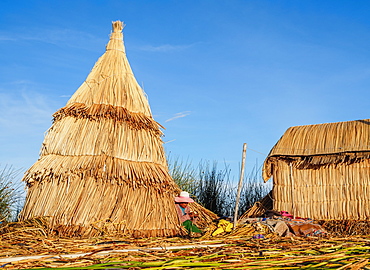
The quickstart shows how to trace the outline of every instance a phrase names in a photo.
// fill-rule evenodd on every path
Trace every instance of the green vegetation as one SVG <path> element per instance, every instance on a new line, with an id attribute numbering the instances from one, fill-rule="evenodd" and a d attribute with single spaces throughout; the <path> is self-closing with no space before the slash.
<path id="1" fill-rule="evenodd" d="M 230 170 L 226 164 L 220 169 L 216 161 L 212 163 L 205 161 L 201 161 L 195 168 L 188 160 L 184 161 L 178 158 L 168 157 L 169 166 L 169 170 L 172 177 L 179 187 L 183 190 L 187 191 L 194 196 L 197 202 L 213 212 L 221 216 L 232 216 L 234 211 L 236 197 L 237 183 L 233 183 L 230 178 Z M 268 184 L 263 183 L 263 182 L 256 164 L 251 173 L 245 176 L 242 189 L 238 215 L 244 213 L 248 208 L 268 194 L 270 188 Z"/>
<path id="2" fill-rule="evenodd" d="M 22 199 L 20 189 L 21 185 L 16 183 L 14 181 L 19 174 L 19 170 L 15 170 L 12 166 L 6 166 L 0 169 L 0 222 L 9 221 L 15 221 L 18 214 L 21 208 Z"/>
<path id="3" fill-rule="evenodd" d="M 225 215 L 229 215 L 232 208 L 234 204 L 234 191 L 231 187 L 230 176 L 230 169 L 226 166 L 222 169 L 217 169 L 217 163 L 215 162 L 211 163 L 203 161 L 198 166 L 198 172 L 195 191 L 194 189 L 194 194 L 197 200 L 206 208 L 210 210 L 220 216 Z"/>
<path id="4" fill-rule="evenodd" d="M 250 174 L 246 175 L 243 181 L 243 186 L 242 186 L 240 202 L 238 215 L 242 214 L 256 202 L 260 200 L 268 194 L 272 188 L 272 183 L 264 183 L 261 174 L 262 168 L 256 164 Z"/>

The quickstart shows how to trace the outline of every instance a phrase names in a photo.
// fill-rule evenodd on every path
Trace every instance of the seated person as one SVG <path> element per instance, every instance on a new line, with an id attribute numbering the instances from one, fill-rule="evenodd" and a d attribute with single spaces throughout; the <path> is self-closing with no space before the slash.
<path id="1" fill-rule="evenodd" d="M 195 222 L 198 217 L 197 213 L 193 213 L 188 205 L 190 203 L 194 202 L 194 200 L 190 198 L 189 193 L 184 191 L 182 191 L 178 197 L 175 197 L 175 204 L 179 219 L 182 224 L 187 230 L 189 234 L 193 233 L 200 234 L 203 232 L 192 222 Z"/>

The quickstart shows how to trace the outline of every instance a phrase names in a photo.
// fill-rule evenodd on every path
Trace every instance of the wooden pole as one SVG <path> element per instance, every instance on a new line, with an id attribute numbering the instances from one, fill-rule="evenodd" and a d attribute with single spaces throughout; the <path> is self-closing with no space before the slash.
<path id="1" fill-rule="evenodd" d="M 238 212 L 240 197 L 244 175 L 245 163 L 246 157 L 246 153 L 247 145 L 245 142 L 243 146 L 242 160 L 240 176 L 237 192 L 236 201 L 235 205 L 234 218 L 233 229 L 235 229 L 237 224 Z"/>

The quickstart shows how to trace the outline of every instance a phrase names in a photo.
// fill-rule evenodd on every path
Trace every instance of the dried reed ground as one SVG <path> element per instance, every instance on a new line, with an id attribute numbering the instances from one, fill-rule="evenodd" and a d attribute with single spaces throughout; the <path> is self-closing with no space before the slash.
<path id="1" fill-rule="evenodd" d="M 9 263 L 1 263 L 1 267 L 6 269 L 61 268 L 77 267 L 77 269 L 105 269 L 109 268 L 126 269 L 213 269 L 217 268 L 228 269 L 364 269 L 369 269 L 370 251 L 370 236 L 317 238 L 283 238 L 274 236 L 264 239 L 255 239 L 241 235 L 232 237 L 224 235 L 220 237 L 208 239 L 164 238 L 150 238 L 138 239 L 115 236 L 111 236 L 82 239 L 62 238 L 49 235 L 43 220 L 35 220 L 29 223 L 14 223 L 1 227 L 0 246 L 0 259 L 15 256 L 44 255 L 42 258 L 30 259 Z M 216 247 L 166 250 L 166 247 L 173 246 L 189 245 L 190 244 L 225 244 L 221 247 Z M 58 257 L 59 254 L 89 253 L 86 255 L 71 259 Z M 125 249 L 141 249 L 133 252 L 112 252 Z M 151 247 L 163 247 L 163 250 L 150 250 Z M 113 250 L 108 254 L 102 254 L 102 251 Z"/>

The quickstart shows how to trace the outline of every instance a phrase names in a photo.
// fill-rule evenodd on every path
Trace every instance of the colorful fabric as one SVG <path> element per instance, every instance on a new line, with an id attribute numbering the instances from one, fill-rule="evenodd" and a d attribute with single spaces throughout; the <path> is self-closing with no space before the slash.
<path id="1" fill-rule="evenodd" d="M 217 227 L 218 227 L 212 234 L 212 236 L 215 236 L 221 233 L 226 232 L 231 232 L 233 227 L 233 224 L 226 220 L 222 219 L 218 221 Z"/>
<path id="2" fill-rule="evenodd" d="M 267 220 L 260 222 L 270 226 L 271 230 L 280 236 L 288 236 L 290 231 L 288 226 L 285 222 L 281 220 L 271 219 L 265 219 Z"/>
<path id="3" fill-rule="evenodd" d="M 190 233 L 202 233 L 202 232 L 191 220 L 187 220 L 182 223 L 186 230 Z"/>
<path id="4" fill-rule="evenodd" d="M 328 233 L 318 224 L 314 224 L 312 220 L 308 219 L 292 219 L 286 216 L 282 216 L 278 218 L 249 218 L 243 219 L 243 222 L 250 223 L 254 225 L 263 224 L 268 226 L 271 230 L 273 232 L 281 236 L 289 236 L 293 235 L 300 236 L 323 236 Z"/>
<path id="5" fill-rule="evenodd" d="M 280 214 L 284 217 L 291 218 L 292 220 L 293 216 L 293 215 L 286 211 L 281 211 Z"/>
<path id="6" fill-rule="evenodd" d="M 286 222 L 290 229 L 293 234 L 297 236 L 320 236 L 325 235 L 328 233 L 318 224 L 314 224 L 312 220 L 294 219 L 291 220 Z"/>

